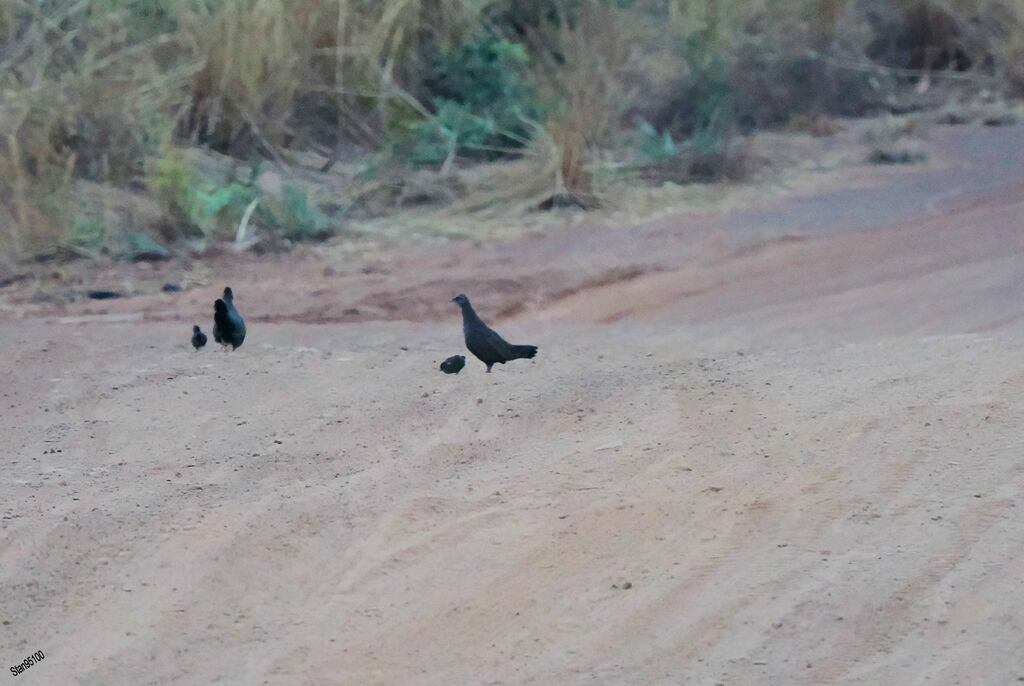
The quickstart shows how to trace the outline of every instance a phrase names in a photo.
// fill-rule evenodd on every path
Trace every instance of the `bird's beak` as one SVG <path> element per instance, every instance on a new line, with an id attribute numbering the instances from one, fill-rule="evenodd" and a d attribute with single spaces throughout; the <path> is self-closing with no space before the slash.
<path id="1" fill-rule="evenodd" d="M 451 299 L 452 302 L 457 302 L 458 300 L 458 298 L 456 297 Z"/>

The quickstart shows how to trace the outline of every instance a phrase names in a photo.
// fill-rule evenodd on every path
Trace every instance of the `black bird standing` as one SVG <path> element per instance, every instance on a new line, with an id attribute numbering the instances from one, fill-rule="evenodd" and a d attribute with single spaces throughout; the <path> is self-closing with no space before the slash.
<path id="1" fill-rule="evenodd" d="M 463 327 L 466 346 L 472 353 L 486 365 L 488 374 L 494 364 L 503 364 L 514 359 L 531 359 L 536 355 L 538 348 L 532 345 L 513 345 L 506 342 L 499 334 L 488 327 L 478 316 L 473 309 L 467 296 L 459 293 L 453 300 L 461 307 L 463 318 Z"/>
<path id="2" fill-rule="evenodd" d="M 213 334 L 215 341 L 225 346 L 230 344 L 233 350 L 241 346 L 245 338 L 246 332 L 245 322 L 233 304 L 233 292 L 229 286 L 224 289 L 223 299 L 217 299 L 214 304 L 214 321 Z"/>
<path id="3" fill-rule="evenodd" d="M 203 333 L 198 325 L 194 325 L 193 330 L 193 335 L 191 339 L 191 342 L 196 351 L 197 351 L 206 345 L 207 341 L 207 336 Z"/>
<path id="4" fill-rule="evenodd" d="M 465 367 L 465 357 L 461 355 L 453 355 L 443 361 L 440 365 L 440 370 L 447 374 L 457 374 Z"/>

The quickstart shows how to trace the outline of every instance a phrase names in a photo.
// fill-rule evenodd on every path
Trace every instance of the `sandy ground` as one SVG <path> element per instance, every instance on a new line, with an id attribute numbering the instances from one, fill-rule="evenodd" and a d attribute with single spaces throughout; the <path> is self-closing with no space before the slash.
<path id="1" fill-rule="evenodd" d="M 1024 680 L 1024 515 L 1020 506 L 1024 458 L 1024 129 L 938 131 L 938 162 L 919 170 L 859 170 L 855 190 L 834 190 L 722 214 L 676 215 L 634 227 L 577 225 L 486 245 L 463 241 L 386 252 L 341 265 L 322 252 L 198 265 L 173 263 L 133 275 L 140 295 L 102 305 L 49 298 L 43 281 L 0 288 L 3 468 L 0 472 L 0 652 L 5 670 L 39 649 L 47 658 L 16 678 L 24 684 L 910 684 L 1006 684 Z M 463 348 L 453 293 L 464 290 L 510 340 L 540 345 L 539 358 L 484 371 L 474 360 L 460 376 L 441 376 L 436 363 Z M 209 319 L 210 300 L 229 281 L 250 324 L 249 339 L 237 353 L 188 350 L 189 325 Z M 155 288 L 166 279 L 188 282 L 188 271 L 210 282 L 163 295 Z M 84 287 L 127 275 L 77 274 Z"/>

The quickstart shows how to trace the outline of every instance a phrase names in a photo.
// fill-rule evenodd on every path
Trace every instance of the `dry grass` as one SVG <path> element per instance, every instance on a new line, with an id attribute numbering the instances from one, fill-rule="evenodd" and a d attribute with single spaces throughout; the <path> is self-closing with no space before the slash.
<path id="1" fill-rule="evenodd" d="M 198 9 L 185 2 L 176 12 L 182 32 L 192 46 L 192 54 L 202 65 L 190 89 L 193 106 L 187 128 L 196 140 L 210 141 L 219 148 L 248 147 L 254 138 L 271 155 L 298 137 L 309 143 L 309 133 L 296 126 L 303 114 L 333 134 L 375 144 L 396 109 L 426 111 L 415 95 L 416 85 L 422 80 L 432 45 L 452 43 L 475 20 L 468 4 L 454 0 L 388 0 L 372 3 L 349 0 L 311 0 L 302 4 L 280 0 L 227 0 Z M 321 120 L 302 112 L 305 107 L 320 108 Z"/>
<path id="2" fill-rule="evenodd" d="M 813 122 L 836 107 L 828 93 L 850 100 L 850 82 L 912 87 L 921 92 L 945 82 L 1024 95 L 1024 0 L 892 0 L 869 22 L 863 3 L 852 0 L 637 0 L 633 2 L 540 0 L 307 0 L 80 0 L 63 4 L 45 0 L 0 0 L 0 254 L 23 255 L 45 252 L 65 242 L 82 216 L 74 202 L 76 183 L 100 183 L 144 194 L 153 165 L 171 146 L 204 145 L 247 162 L 256 157 L 270 160 L 285 176 L 297 169 L 302 151 L 316 151 L 326 160 L 352 150 L 366 154 L 385 149 L 392 133 L 433 113 L 428 82 L 435 52 L 488 30 L 527 47 L 533 81 L 549 106 L 545 120 L 528 122 L 536 137 L 501 174 L 502 189 L 484 179 L 451 207 L 477 209 L 506 201 L 529 207 L 560 196 L 590 206 L 599 200 L 591 172 L 595 164 L 627 149 L 639 115 L 678 138 L 733 135 L 727 116 L 748 114 L 757 125 L 797 116 Z M 719 72 L 731 79 L 728 93 L 707 95 Z M 117 212 L 104 211 L 99 219 L 119 230 Z M 702 113 L 703 100 L 720 97 L 720 104 Z M 887 90 L 872 106 L 884 105 L 892 95 Z M 799 87 L 778 90 L 792 79 Z"/>
<path id="3" fill-rule="evenodd" d="M 2 0 L 0 6 L 6 40 L 0 53 L 0 92 L 5 93 L 0 106 L 0 198 L 8 202 L 15 220 L 0 237 L 9 252 L 34 252 L 54 247 L 64 239 L 74 218 L 70 203 L 73 183 L 80 179 L 127 186 L 142 174 L 145 155 L 154 153 L 169 131 L 170 114 L 183 99 L 190 74 L 188 66 L 163 69 L 157 63 L 162 50 L 173 49 L 173 36 L 151 37 L 132 43 L 116 12 L 96 12 L 89 2 L 74 3 L 58 12 L 46 13 L 26 3 Z"/>

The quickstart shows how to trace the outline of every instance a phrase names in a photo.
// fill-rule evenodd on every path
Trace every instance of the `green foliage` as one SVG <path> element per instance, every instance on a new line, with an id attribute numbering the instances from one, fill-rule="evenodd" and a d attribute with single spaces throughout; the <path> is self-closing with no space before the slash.
<path id="1" fill-rule="evenodd" d="M 414 164 L 434 164 L 439 163 L 458 153 L 477 153 L 486 149 L 488 142 L 494 140 L 497 133 L 493 118 L 474 115 L 465 105 L 451 101 L 437 101 L 437 111 L 435 115 L 427 119 L 414 123 L 410 129 L 412 135 L 410 139 L 408 155 Z"/>
<path id="2" fill-rule="evenodd" d="M 247 209 L 255 199 L 259 202 L 251 219 L 253 223 L 280 234 L 292 240 L 311 240 L 325 235 L 331 222 L 306 189 L 294 184 L 284 184 L 278 197 L 261 190 L 258 181 L 264 168 L 261 163 L 254 164 L 245 178 L 219 182 L 202 175 L 180 156 L 172 153 L 156 161 L 150 183 L 166 213 L 189 229 L 188 233 L 199 233 L 206 237 L 228 238 L 233 236 Z"/>
<path id="3" fill-rule="evenodd" d="M 523 45 L 485 34 L 447 51 L 441 52 L 432 65 L 432 73 L 425 84 L 438 100 L 458 102 L 471 111 L 481 114 L 489 114 L 509 125 L 515 124 L 514 117 L 517 111 L 536 117 L 539 113 L 535 91 L 529 77 L 529 57 Z"/>
<path id="4" fill-rule="evenodd" d="M 191 223 L 192 211 L 196 204 L 196 190 L 198 174 L 182 155 L 172 151 L 160 158 L 154 163 L 150 176 L 149 185 L 162 209 L 174 223 Z"/>
<path id="5" fill-rule="evenodd" d="M 879 165 L 911 165 L 926 161 L 928 156 L 924 150 L 908 147 L 895 147 L 885 148 L 880 147 L 871 150 L 868 156 L 868 162 Z"/>
<path id="6" fill-rule="evenodd" d="M 108 227 L 102 220 L 92 217 L 85 217 L 77 220 L 68 232 L 62 245 L 68 249 L 85 257 L 97 257 L 105 248 L 109 233 Z"/>
<path id="7" fill-rule="evenodd" d="M 127 232 L 123 238 L 123 245 L 120 257 L 127 260 L 156 260 L 167 259 L 170 255 L 166 248 L 157 242 L 147 234 L 138 232 Z"/>
<path id="8" fill-rule="evenodd" d="M 239 223 L 246 209 L 259 194 L 255 182 L 259 174 L 259 164 L 254 166 L 249 178 L 244 180 L 234 180 L 224 184 L 218 184 L 209 180 L 204 180 L 195 191 L 195 203 L 191 210 L 191 218 L 205 235 L 231 235 Z"/>
<path id="9" fill-rule="evenodd" d="M 690 143 L 697 153 L 704 155 L 718 154 L 722 152 L 726 137 L 735 124 L 735 98 L 729 72 L 729 68 L 723 55 L 721 41 L 716 32 L 714 23 L 710 23 L 707 27 L 693 33 L 684 40 L 683 51 L 684 57 L 691 71 L 692 87 L 690 93 L 693 103 L 693 127 Z"/>
<path id="10" fill-rule="evenodd" d="M 169 218 L 190 233 L 198 232 L 205 236 L 230 236 L 248 205 L 257 197 L 256 181 L 261 171 L 259 163 L 253 166 L 248 178 L 222 183 L 206 178 L 193 168 L 181 155 L 172 152 L 156 161 L 150 181 L 150 185 Z"/>
<path id="11" fill-rule="evenodd" d="M 132 42 L 145 39 L 158 34 L 174 31 L 177 25 L 173 7 L 174 3 L 167 0 L 92 0 L 90 12 L 100 16 L 118 13 L 123 17 L 124 25 Z"/>
<path id="12" fill-rule="evenodd" d="M 311 240 L 322 236 L 328 227 L 328 219 L 319 206 L 312 201 L 309 192 L 291 184 L 285 184 L 282 188 L 280 202 L 280 210 L 276 223 L 280 228 L 283 235 L 292 240 Z"/>
<path id="13" fill-rule="evenodd" d="M 530 63 L 525 47 L 521 44 L 483 34 L 450 50 L 440 52 L 433 62 L 430 75 L 424 85 L 433 95 L 434 114 L 426 119 L 412 123 L 399 138 L 395 151 L 417 164 L 436 164 L 457 155 L 479 159 L 493 159 L 515 155 L 519 149 L 528 143 L 533 133 L 531 123 L 543 119 L 547 110 L 541 103 L 529 71 Z"/>
<path id="14" fill-rule="evenodd" d="M 673 139 L 668 129 L 660 133 L 648 121 L 641 119 L 638 123 L 638 130 L 636 136 L 636 165 L 647 166 L 661 163 L 677 156 L 680 151 L 680 147 Z"/>

